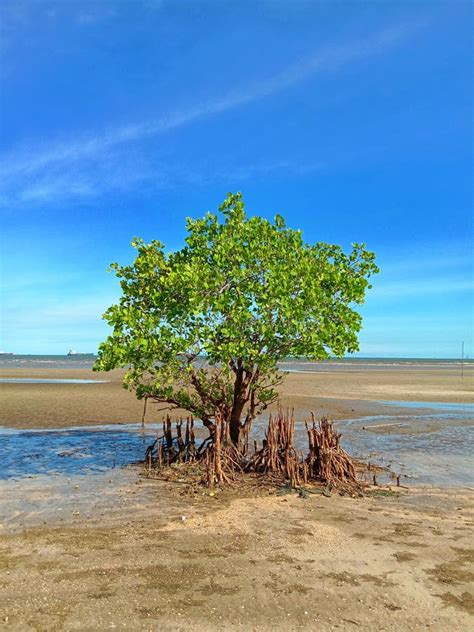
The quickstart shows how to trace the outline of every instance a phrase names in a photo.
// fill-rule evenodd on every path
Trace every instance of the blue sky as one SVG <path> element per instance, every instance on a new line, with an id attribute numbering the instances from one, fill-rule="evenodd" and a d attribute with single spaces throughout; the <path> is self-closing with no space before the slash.
<path id="1" fill-rule="evenodd" d="M 130 261 L 132 236 L 161 239 L 170 249 L 183 244 L 185 218 L 216 209 L 228 191 L 243 191 L 249 212 L 272 217 L 278 212 L 310 242 L 329 241 L 348 247 L 358 240 L 377 252 L 380 272 L 362 310 L 361 355 L 459 357 L 463 339 L 469 356 L 473 358 L 472 85 L 472 7 L 470 1 L 308 1 L 300 0 L 180 1 L 60 2 L 4 0 L 0 9 L 1 146 L 0 185 L 2 292 L 2 350 L 20 353 L 65 353 L 70 349 L 93 352 L 108 332 L 99 315 L 119 296 L 116 279 L 105 271 L 111 261 Z"/>

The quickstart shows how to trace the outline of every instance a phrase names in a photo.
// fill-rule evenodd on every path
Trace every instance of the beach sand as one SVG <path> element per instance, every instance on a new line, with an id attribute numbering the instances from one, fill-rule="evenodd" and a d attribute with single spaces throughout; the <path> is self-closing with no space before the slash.
<path id="1" fill-rule="evenodd" d="M 238 497 L 234 491 L 218 491 L 211 497 L 205 489 L 190 495 L 183 484 L 148 480 L 133 472 L 127 483 L 98 495 L 91 509 L 84 506 L 85 491 L 74 485 L 67 502 L 52 496 L 50 489 L 35 478 L 0 484 L 0 511 L 19 498 L 26 498 L 19 516 L 4 515 L 0 522 L 0 628 L 14 631 L 95 630 L 113 629 L 166 631 L 283 630 L 437 630 L 474 630 L 473 557 L 472 536 L 474 496 L 473 489 L 403 489 L 400 495 L 362 498 L 284 495 L 266 489 L 257 497 Z M 311 410 L 337 419 L 375 414 L 381 410 L 380 400 L 472 402 L 472 372 L 462 380 L 456 371 L 392 371 L 291 373 L 280 392 L 283 404 L 295 407 L 300 417 Z M 2 398 L 1 425 L 22 428 L 46 428 L 105 423 L 139 423 L 143 406 L 121 387 L 121 371 L 96 375 L 87 370 L 11 369 L 0 372 L 2 377 L 107 379 L 107 383 L 76 385 L 52 384 L 0 384 Z M 149 406 L 147 421 L 158 421 L 164 414 Z M 27 507 L 44 506 L 44 515 L 33 515 Z"/>
<path id="2" fill-rule="evenodd" d="M 29 630 L 101 630 L 110 629 L 168 631 L 281 630 L 436 630 L 473 630 L 474 619 L 472 526 L 474 498 L 470 491 L 409 490 L 400 497 L 361 498 L 269 495 L 251 498 L 233 498 L 228 494 L 181 496 L 182 485 L 145 480 L 122 490 L 127 499 L 119 512 L 100 512 L 94 519 L 71 515 L 68 523 L 50 522 L 46 525 L 19 529 L 0 538 L 0 628 L 22 632 Z M 134 493 L 141 500 L 133 504 Z"/>

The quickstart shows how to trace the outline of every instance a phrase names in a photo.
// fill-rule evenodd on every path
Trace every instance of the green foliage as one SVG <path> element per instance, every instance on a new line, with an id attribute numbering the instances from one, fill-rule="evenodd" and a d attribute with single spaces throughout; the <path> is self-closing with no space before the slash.
<path id="1" fill-rule="evenodd" d="M 377 271 L 373 253 L 366 250 L 364 244 L 355 244 L 347 256 L 339 246 L 324 243 L 304 244 L 301 231 L 288 228 L 279 214 L 273 223 L 261 217 L 246 217 L 242 195 L 230 193 L 220 208 L 224 220 L 209 212 L 201 219 L 187 219 L 186 245 L 179 251 L 167 253 L 159 240 L 146 244 L 140 238 L 132 241 L 138 255 L 131 266 L 111 265 L 120 281 L 123 294 L 118 304 L 110 307 L 103 316 L 114 331 L 100 347 L 95 370 L 108 370 L 118 367 L 128 367 L 124 385 L 135 391 L 139 398 L 150 397 L 190 411 L 209 423 L 218 411 L 226 418 L 245 418 L 241 425 L 249 422 L 276 398 L 276 387 L 282 378 L 276 363 L 286 356 L 301 356 L 317 360 L 358 350 L 357 334 L 361 328 L 361 318 L 352 306 L 363 303 L 370 276 Z"/>

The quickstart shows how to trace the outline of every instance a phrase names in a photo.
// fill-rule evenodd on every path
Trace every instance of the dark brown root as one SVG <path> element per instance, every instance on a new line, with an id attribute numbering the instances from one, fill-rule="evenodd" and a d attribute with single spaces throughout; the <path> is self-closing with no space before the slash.
<path id="1" fill-rule="evenodd" d="M 311 425 L 304 421 L 308 436 L 309 453 L 306 461 L 309 468 L 309 475 L 311 479 L 319 480 L 334 487 L 351 489 L 358 484 L 355 463 L 340 445 L 341 434 L 336 432 L 331 421 L 324 416 L 318 423 L 311 412 Z"/>
<path id="2" fill-rule="evenodd" d="M 196 447 L 196 440 L 194 430 L 194 421 L 192 417 L 186 419 L 186 421 L 180 420 L 175 424 L 176 434 L 174 438 L 171 419 L 168 415 L 163 422 L 163 434 L 156 439 L 146 450 L 145 459 L 147 465 L 150 470 L 153 468 L 160 469 L 179 462 L 192 462 L 199 458 L 202 450 L 203 446 Z M 182 429 L 183 423 L 185 423 L 185 432 L 184 439 Z"/>
<path id="3" fill-rule="evenodd" d="M 281 408 L 275 416 L 270 415 L 268 425 L 263 442 L 262 449 L 258 450 L 258 444 L 254 444 L 255 452 L 246 465 L 245 470 L 259 472 L 265 474 L 275 474 L 288 481 L 293 488 L 308 482 L 309 469 L 306 463 L 303 452 L 297 452 L 293 446 L 295 422 L 294 411 L 284 413 Z"/>
<path id="4" fill-rule="evenodd" d="M 237 484 L 243 474 L 256 474 L 264 480 L 289 484 L 293 489 L 312 482 L 351 493 L 360 491 L 364 484 L 357 478 L 356 468 L 358 464 L 340 446 L 340 434 L 334 430 L 332 422 L 324 417 L 318 423 L 312 413 L 310 423 L 305 422 L 308 439 L 308 452 L 297 451 L 294 446 L 295 424 L 294 412 L 280 410 L 275 415 L 270 417 L 261 448 L 254 440 L 252 455 L 249 451 L 249 439 L 247 435 L 241 446 L 237 446 L 230 440 L 228 423 L 219 416 L 216 417 L 213 435 L 206 439 L 196 448 L 193 418 L 176 422 L 176 436 L 173 436 L 171 419 L 167 417 L 163 424 L 163 434 L 146 451 L 146 461 L 149 472 L 162 469 L 177 463 L 201 463 L 204 467 L 203 482 L 209 487 L 219 484 L 232 485 Z M 183 436 L 183 422 L 185 431 Z"/>

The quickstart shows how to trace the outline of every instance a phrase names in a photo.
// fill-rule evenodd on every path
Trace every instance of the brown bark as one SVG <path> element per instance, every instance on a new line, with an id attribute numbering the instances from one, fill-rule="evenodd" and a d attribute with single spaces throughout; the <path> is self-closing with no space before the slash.
<path id="1" fill-rule="evenodd" d="M 231 412 L 229 425 L 230 437 L 233 444 L 238 445 L 240 440 L 241 424 L 241 415 L 243 406 L 238 405 L 233 407 Z"/>
<path id="2" fill-rule="evenodd" d="M 249 375 L 247 371 L 245 371 L 240 360 L 238 360 L 234 370 L 235 374 L 234 391 L 232 408 L 230 412 L 229 421 L 229 429 L 231 441 L 235 445 L 239 445 L 242 426 L 241 423 L 241 419 L 244 407 L 248 400 L 247 390 L 249 379 Z"/>

